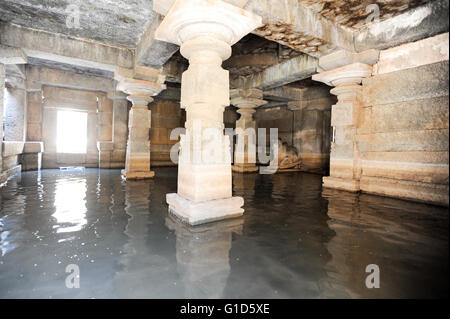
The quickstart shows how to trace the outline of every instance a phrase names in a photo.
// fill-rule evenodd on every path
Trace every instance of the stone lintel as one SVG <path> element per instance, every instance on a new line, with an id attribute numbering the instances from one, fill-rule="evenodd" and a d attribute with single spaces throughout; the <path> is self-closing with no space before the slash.
<path id="1" fill-rule="evenodd" d="M 269 89 L 264 91 L 264 98 L 273 101 L 288 102 L 293 101 L 297 101 L 302 99 L 302 95 L 303 90 L 299 88 L 297 88 L 286 86 L 281 86 L 283 87 L 272 88 L 274 89 Z"/>
<path id="2" fill-rule="evenodd" d="M 108 79 L 91 75 L 86 75 L 44 67 L 27 65 L 26 71 L 27 75 L 27 91 L 41 91 L 42 85 L 54 86 L 72 89 L 76 89 L 90 91 L 96 91 L 107 92 L 113 89 L 114 83 L 113 79 Z"/>
<path id="3" fill-rule="evenodd" d="M 114 75 L 114 79 L 119 82 L 127 78 L 145 81 L 153 82 L 161 84 L 165 83 L 165 76 L 161 73 L 163 68 L 154 68 L 142 66 L 137 66 L 133 69 L 125 68 L 117 68 L 117 69 Z"/>
<path id="4" fill-rule="evenodd" d="M 23 150 L 23 153 L 40 153 L 44 152 L 44 143 L 42 142 L 25 142 Z"/>
<path id="5" fill-rule="evenodd" d="M 301 55 L 284 62 L 274 65 L 261 72 L 245 77 L 233 80 L 230 86 L 237 88 L 257 88 L 267 90 L 279 87 L 308 78 L 317 73 L 318 59 L 312 57 L 307 55 Z"/>
<path id="6" fill-rule="evenodd" d="M 179 48 L 177 45 L 165 42 L 160 41 L 155 38 L 155 31 L 162 21 L 164 19 L 160 14 L 156 13 L 155 14 L 152 21 L 147 29 L 141 37 L 137 45 L 136 50 L 136 60 L 135 64 L 138 65 L 153 67 L 159 68 L 166 64 L 166 63 Z"/>
<path id="7" fill-rule="evenodd" d="M 319 59 L 319 67 L 325 71 L 336 69 L 348 65 L 356 63 L 361 63 L 369 65 L 373 65 L 378 61 L 379 57 L 379 50 L 372 49 L 363 52 L 357 53 L 344 50 L 340 50 L 332 53 L 328 55 L 324 56 Z"/>
<path id="8" fill-rule="evenodd" d="M 24 51 L 19 48 L 9 46 L 0 44 L 0 63 L 5 65 L 12 64 L 26 64 L 27 62 L 27 56 L 24 52 Z"/>
<path id="9" fill-rule="evenodd" d="M 107 92 L 107 98 L 111 100 L 120 100 L 127 99 L 127 94 L 124 93 L 118 90 L 111 90 Z"/>
<path id="10" fill-rule="evenodd" d="M 232 99 L 241 98 L 245 99 L 246 98 L 263 99 L 263 91 L 259 89 L 255 89 L 254 88 L 250 89 L 234 89 L 230 90 L 230 98 Z"/>
<path id="11" fill-rule="evenodd" d="M 85 40 L 78 39 L 64 35 L 47 32 L 23 27 L 9 23 L 0 26 L 0 38 L 2 44 L 23 49 L 27 56 L 64 63 L 114 72 L 118 66 L 128 68 L 134 67 L 134 50 L 112 46 Z M 53 45 L 58 42 L 57 46 Z"/>
<path id="12" fill-rule="evenodd" d="M 17 155 L 23 153 L 24 146 L 24 142 L 20 141 L 3 141 L 2 144 L 2 153 L 3 157 L 7 157 Z"/>

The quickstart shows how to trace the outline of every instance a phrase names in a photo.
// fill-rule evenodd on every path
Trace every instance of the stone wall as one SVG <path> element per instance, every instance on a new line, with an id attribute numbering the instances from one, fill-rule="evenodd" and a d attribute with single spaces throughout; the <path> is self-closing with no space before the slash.
<path id="1" fill-rule="evenodd" d="M 110 167 L 113 168 L 124 168 L 125 166 L 126 149 L 127 145 L 128 131 L 128 121 L 129 107 L 131 103 L 122 96 L 121 98 L 115 98 L 113 101 L 113 122 L 114 120 L 113 129 L 113 151 L 112 151 Z"/>
<path id="2" fill-rule="evenodd" d="M 26 124 L 26 91 L 22 88 L 8 87 L 5 93 L 4 123 L 4 141 L 25 141 Z"/>
<path id="3" fill-rule="evenodd" d="M 329 168 L 331 133 L 331 106 L 336 102 L 336 98 L 329 93 L 329 87 L 320 85 L 312 87 L 300 89 L 299 101 L 288 102 L 286 106 L 271 108 L 261 108 L 256 110 L 255 117 L 257 124 L 257 128 L 266 128 L 266 132 L 267 136 L 266 140 L 268 146 L 270 128 L 277 128 L 279 137 L 284 142 L 296 148 L 302 161 L 301 166 L 302 171 L 326 174 Z"/>
<path id="4" fill-rule="evenodd" d="M 329 93 L 329 87 L 324 85 L 320 86 L 302 89 L 302 96 L 300 101 L 290 102 L 288 107 L 294 112 L 294 129 L 293 144 L 299 152 L 302 170 L 310 172 L 315 172 L 323 174 L 327 174 L 329 167 L 331 140 L 331 106 L 336 103 L 336 98 Z"/>
<path id="5" fill-rule="evenodd" d="M 439 204 L 448 206 L 449 178 L 449 82 L 448 33 L 446 34 L 382 51 L 373 76 L 363 81 L 363 111 L 360 116 L 357 131 L 358 145 L 362 160 L 362 174 L 360 184 L 361 191 L 371 193 Z"/>
<path id="6" fill-rule="evenodd" d="M 25 89 L 26 85 L 25 77 L 21 72 L 23 69 L 14 65 L 9 65 L 5 67 L 4 76 L 0 76 L 0 80 L 4 86 L 0 88 L 2 91 L 2 99 L 3 107 L 1 108 L 2 122 L 2 140 L 1 155 L 0 182 L 4 181 L 21 169 L 20 162 L 20 157 L 23 152 L 26 132 L 26 119 L 27 115 L 26 108 L 26 93 Z"/>
<path id="7" fill-rule="evenodd" d="M 282 107 L 268 108 L 259 108 L 254 115 L 255 120 L 257 129 L 262 128 L 266 128 L 266 142 L 268 147 L 269 145 L 270 128 L 274 128 L 278 129 L 278 137 L 284 142 L 290 145 L 293 145 L 293 137 L 294 117 L 293 112 L 289 110 L 287 106 L 280 106 Z"/>
<path id="8" fill-rule="evenodd" d="M 182 111 L 178 102 L 167 100 L 161 100 L 156 98 L 150 105 L 151 115 L 150 143 L 151 145 L 151 166 L 177 166 L 170 160 L 170 150 L 179 140 L 171 140 L 170 135 L 173 129 L 176 128 L 184 127 L 185 118 L 184 111 Z"/>

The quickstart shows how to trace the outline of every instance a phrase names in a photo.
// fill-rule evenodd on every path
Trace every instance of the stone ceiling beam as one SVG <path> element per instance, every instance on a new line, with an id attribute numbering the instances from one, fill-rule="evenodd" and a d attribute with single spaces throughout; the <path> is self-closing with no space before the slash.
<path id="1" fill-rule="evenodd" d="M 298 88 L 290 87 L 286 86 L 282 86 L 277 88 L 265 90 L 263 93 L 264 99 L 272 101 L 285 102 L 296 101 L 301 99 L 302 97 L 302 89 Z"/>
<path id="2" fill-rule="evenodd" d="M 419 40 L 449 31 L 449 0 L 436 0 L 426 3 L 426 4 L 389 19 L 375 23 L 369 25 L 363 29 L 355 32 L 354 37 L 356 51 L 360 52 L 371 49 L 376 49 L 380 50 L 396 46 L 405 43 Z"/>
<path id="3" fill-rule="evenodd" d="M 70 72 L 47 68 L 34 66 L 27 66 L 26 70 L 27 74 L 27 89 L 32 90 L 40 90 L 41 86 L 44 85 L 67 88 L 70 89 L 76 89 L 90 91 L 108 92 L 114 88 L 114 81 L 110 79 L 88 75 L 83 75 Z"/>
<path id="4" fill-rule="evenodd" d="M 27 56 L 47 60 L 84 67 L 86 67 L 113 72 L 119 67 L 130 68 L 134 67 L 134 51 L 130 49 L 115 47 L 89 41 L 77 39 L 62 35 L 30 29 L 11 24 L 0 24 L 0 44 L 23 49 Z"/>
<path id="5" fill-rule="evenodd" d="M 235 79 L 231 82 L 231 86 L 235 88 L 243 88 L 247 89 L 252 88 L 256 88 L 265 90 L 278 87 L 311 77 L 313 75 L 317 73 L 318 60 L 315 58 L 308 55 L 301 55 L 287 61 L 271 66 L 263 71 L 246 77 L 242 77 Z"/>
<path id="6" fill-rule="evenodd" d="M 136 52 L 136 65 L 148 66 L 149 67 L 159 68 L 165 64 L 172 56 L 176 52 L 179 50 L 179 46 L 174 44 L 161 41 L 155 39 L 154 35 L 156 30 L 163 19 L 163 15 L 155 14 L 154 18 L 150 25 L 141 37 L 141 38 L 137 45 Z"/>
<path id="7" fill-rule="evenodd" d="M 177 60 L 172 59 L 167 63 L 163 66 L 163 72 L 162 72 L 166 77 L 166 82 L 173 83 L 181 83 L 181 81 L 182 73 L 186 71 L 187 69 L 187 65 Z"/>
<path id="8" fill-rule="evenodd" d="M 25 53 L 21 49 L 4 45 L 0 44 L 0 63 L 3 64 L 7 65 L 26 64 L 27 62 L 27 57 Z"/>
<path id="9" fill-rule="evenodd" d="M 253 33 L 268 39 L 290 47 L 298 51 L 317 57 L 327 54 L 338 48 L 354 51 L 353 34 L 351 30 L 342 27 L 320 15 L 297 0 L 250 0 L 244 7 L 244 9 L 254 12 L 262 17 L 265 26 L 254 31 Z"/>
<path id="10" fill-rule="evenodd" d="M 316 57 L 331 53 L 334 49 L 339 48 L 354 51 L 353 34 L 351 30 L 344 28 L 325 18 L 304 5 L 300 1 L 294 0 L 224 0 L 229 3 L 261 16 L 264 26 L 255 30 L 253 33 L 267 39 L 290 47 L 295 50 L 309 54 Z M 158 12 L 162 15 L 165 15 L 176 0 L 154 0 L 154 10 Z"/>

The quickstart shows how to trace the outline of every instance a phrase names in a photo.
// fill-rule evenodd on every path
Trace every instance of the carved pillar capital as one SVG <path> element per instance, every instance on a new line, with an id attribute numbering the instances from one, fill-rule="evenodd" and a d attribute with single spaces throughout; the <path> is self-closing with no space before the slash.
<path id="1" fill-rule="evenodd" d="M 124 78 L 118 83 L 117 89 L 129 95 L 127 99 L 133 103 L 133 107 L 136 106 L 146 106 L 153 101 L 152 97 L 158 95 L 162 90 L 167 89 L 165 85 L 160 83 L 147 81 L 128 78 Z"/>

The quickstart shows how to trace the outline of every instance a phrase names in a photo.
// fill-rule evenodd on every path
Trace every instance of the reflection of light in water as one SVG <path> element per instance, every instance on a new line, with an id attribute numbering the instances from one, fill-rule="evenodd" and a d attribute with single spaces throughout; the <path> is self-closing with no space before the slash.
<path id="1" fill-rule="evenodd" d="M 59 181 L 56 187 L 55 198 L 55 205 L 56 211 L 53 215 L 59 225 L 57 232 L 60 233 L 72 232 L 81 230 L 86 223 L 87 222 L 85 216 L 87 210 L 85 198 L 86 194 L 86 180 L 65 180 L 63 181 Z"/>
<path id="2" fill-rule="evenodd" d="M 8 252 L 16 248 L 17 244 L 13 244 L 8 240 L 7 239 L 10 234 L 10 232 L 9 231 L 5 231 L 0 233 L 0 248 L 1 256 L 5 256 Z M 0 225 L 1 227 L 1 223 L 0 221 Z"/>
<path id="3" fill-rule="evenodd" d="M 19 247 L 19 243 L 15 237 L 15 233 L 4 229 L 5 225 L 11 221 L 9 220 L 14 220 L 16 216 L 22 215 L 24 212 L 24 208 L 26 204 L 26 196 L 19 194 L 15 191 L 10 194 L 11 197 L 1 198 L 0 199 L 1 212 L 3 216 L 0 220 L 0 255 L 4 256 L 12 251 L 18 247 Z M 14 179 L 9 182 L 9 186 L 16 190 L 17 186 L 17 181 L 18 180 Z"/>

